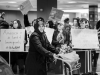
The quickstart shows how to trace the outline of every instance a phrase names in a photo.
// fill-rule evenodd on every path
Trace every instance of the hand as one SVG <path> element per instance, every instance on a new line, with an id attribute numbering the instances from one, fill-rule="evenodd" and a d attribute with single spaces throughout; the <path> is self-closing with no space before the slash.
<path id="1" fill-rule="evenodd" d="M 58 42 L 60 43 L 64 43 L 64 40 L 62 39 Z"/>
<path id="2" fill-rule="evenodd" d="M 56 54 L 53 54 L 54 59 L 57 59 L 58 58 Z"/>

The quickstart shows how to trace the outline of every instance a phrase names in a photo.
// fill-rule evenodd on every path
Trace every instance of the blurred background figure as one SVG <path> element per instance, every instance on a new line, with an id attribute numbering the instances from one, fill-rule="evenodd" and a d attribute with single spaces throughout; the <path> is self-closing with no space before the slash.
<path id="1" fill-rule="evenodd" d="M 0 20 L 0 29 L 9 29 L 9 24 L 5 21 L 4 20 Z"/>
<path id="2" fill-rule="evenodd" d="M 73 22 L 72 28 L 76 29 L 80 29 L 81 28 L 80 24 L 79 20 L 80 21 L 79 19 L 75 18 L 74 17 Z"/>

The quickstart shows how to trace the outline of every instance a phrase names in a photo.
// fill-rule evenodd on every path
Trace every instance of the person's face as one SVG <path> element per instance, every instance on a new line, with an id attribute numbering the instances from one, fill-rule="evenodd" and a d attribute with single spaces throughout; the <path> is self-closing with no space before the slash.
<path id="1" fill-rule="evenodd" d="M 39 21 L 38 23 L 39 25 L 43 25 L 44 22 L 43 21 Z"/>
<path id="2" fill-rule="evenodd" d="M 77 20 L 75 18 L 74 23 L 75 26 L 77 24 Z"/>
<path id="3" fill-rule="evenodd" d="M 14 21 L 13 26 L 16 30 L 18 26 L 18 25 L 17 21 Z"/>
<path id="4" fill-rule="evenodd" d="M 43 32 L 45 28 L 43 24 L 39 25 L 38 29 L 39 29 L 40 32 Z"/>
<path id="5" fill-rule="evenodd" d="M 62 30 L 62 26 L 59 24 L 57 27 L 59 32 L 60 31 Z"/>
<path id="6" fill-rule="evenodd" d="M 66 24 L 64 25 L 69 25 L 69 21 L 68 21 L 64 23 Z"/>

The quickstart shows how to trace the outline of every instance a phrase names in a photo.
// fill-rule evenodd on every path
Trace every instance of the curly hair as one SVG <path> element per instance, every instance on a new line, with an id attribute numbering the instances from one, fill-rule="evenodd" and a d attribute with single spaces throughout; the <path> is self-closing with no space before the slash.
<path id="1" fill-rule="evenodd" d="M 15 20 L 13 21 L 13 25 L 14 23 L 14 22 L 15 21 L 19 24 L 18 25 L 17 29 L 21 29 L 22 28 L 20 20 L 16 19 L 18 20 Z"/>

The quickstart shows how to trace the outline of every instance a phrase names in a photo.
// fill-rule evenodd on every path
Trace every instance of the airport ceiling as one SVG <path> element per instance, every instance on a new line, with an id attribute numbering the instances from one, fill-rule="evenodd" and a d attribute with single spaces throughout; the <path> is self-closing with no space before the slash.
<path id="1" fill-rule="evenodd" d="M 99 9 L 100 7 L 100 0 L 58 0 L 57 3 L 57 8 L 62 10 L 66 10 L 69 9 L 67 10 L 72 9 L 88 9 L 89 5 L 98 5 Z M 9 10 L 19 10 L 19 5 L 20 5 L 25 1 L 27 0 L 0 0 L 0 9 Z M 37 0 L 30 0 L 32 4 L 33 8 L 30 10 L 37 11 Z"/>

